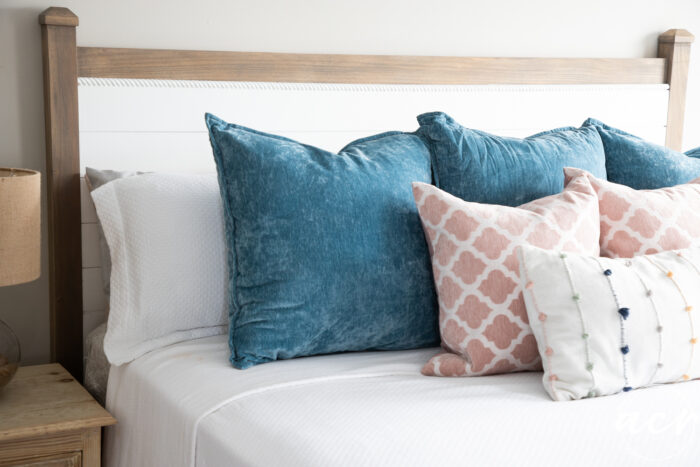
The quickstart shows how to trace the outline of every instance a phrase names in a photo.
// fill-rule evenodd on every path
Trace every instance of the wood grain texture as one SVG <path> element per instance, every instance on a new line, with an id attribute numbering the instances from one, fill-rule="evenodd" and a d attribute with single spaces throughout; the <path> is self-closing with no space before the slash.
<path id="1" fill-rule="evenodd" d="M 0 463 L 0 467 L 72 467 L 80 467 L 83 465 L 82 460 L 82 453 L 79 451 L 75 452 L 72 452 L 28 459 L 21 459 L 14 461 L 9 461 L 6 463 Z"/>
<path id="2" fill-rule="evenodd" d="M 51 364 L 20 368 L 15 378 L 0 393 L 0 467 L 12 465 L 32 466 L 71 467 L 78 466 L 99 467 L 101 454 L 101 427 L 116 423 L 113 417 L 97 403 L 60 364 Z"/>
<path id="3" fill-rule="evenodd" d="M 66 26 L 77 27 L 79 22 L 78 17 L 71 11 L 67 8 L 59 7 L 50 7 L 42 12 L 39 16 L 39 23 L 43 25 Z"/>
<path id="4" fill-rule="evenodd" d="M 666 146 L 679 152 L 682 148 L 686 96 L 691 45 L 694 40 L 694 36 L 686 30 L 678 29 L 671 29 L 659 36 L 658 43 L 658 56 L 667 60 L 665 80 L 670 86 L 666 134 Z"/>
<path id="5" fill-rule="evenodd" d="M 86 467 L 99 467 L 101 463 L 101 427 L 95 427 L 87 430 L 83 431 L 83 448 L 82 465 Z"/>
<path id="6" fill-rule="evenodd" d="M 60 364 L 52 364 L 24 367 L 20 367 L 15 377 L 0 393 L 0 443 L 15 439 L 40 437 L 59 433 L 100 427 L 116 423 L 115 419 L 93 399 L 90 395 Z"/>
<path id="7" fill-rule="evenodd" d="M 225 52 L 79 47 L 78 52 L 79 77 L 90 77 L 231 81 L 399 84 L 656 84 L 664 82 L 664 60 L 656 58 L 621 59 L 555 58 L 491 58 L 368 55 L 341 55 Z"/>
<path id="8" fill-rule="evenodd" d="M 42 56 L 43 60 L 47 187 L 48 195 L 50 297 L 51 359 L 63 364 L 74 377 L 82 379 L 82 295 L 80 219 L 79 152 L 76 32 L 77 18 L 68 9 L 50 8 L 39 17 L 42 33 Z"/>
<path id="9" fill-rule="evenodd" d="M 69 457 L 78 454 L 82 457 L 83 443 L 83 434 L 79 431 L 73 431 L 58 434 L 12 440 L 0 442 L 0 467 L 10 466 L 14 466 L 20 463 L 28 463 L 32 461 L 48 457 L 60 456 Z"/>

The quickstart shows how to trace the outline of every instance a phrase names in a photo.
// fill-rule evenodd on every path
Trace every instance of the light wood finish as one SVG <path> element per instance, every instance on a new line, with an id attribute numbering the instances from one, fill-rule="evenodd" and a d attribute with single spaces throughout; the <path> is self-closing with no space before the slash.
<path id="1" fill-rule="evenodd" d="M 70 457 L 78 453 L 82 459 L 83 445 L 83 434 L 77 431 L 68 433 L 32 438 L 28 438 L 4 442 L 0 442 L 0 467 L 22 465 L 26 463 L 40 459 L 50 458 L 56 456 Z"/>
<path id="2" fill-rule="evenodd" d="M 63 364 L 73 376 L 82 380 L 82 311 L 80 200 L 77 68 L 76 29 L 79 20 L 69 9 L 52 7 L 43 12 L 39 18 L 41 25 L 43 58 L 47 185 L 48 197 L 49 245 L 51 359 Z"/>
<path id="3" fill-rule="evenodd" d="M 50 8 L 40 15 L 43 39 L 50 238 L 52 357 L 67 367 L 75 377 L 80 377 L 82 366 L 82 330 L 81 235 L 79 203 L 79 174 L 77 77 L 279 82 L 302 82 L 379 84 L 670 84 L 670 95 L 666 144 L 679 149 L 681 144 L 688 58 L 692 36 L 687 31 L 672 30 L 660 36 L 658 58 L 497 58 L 298 54 L 196 51 L 78 47 L 74 37 L 79 18 L 65 8 Z"/>
<path id="4" fill-rule="evenodd" d="M 60 365 L 52 364 L 19 368 L 16 377 L 0 392 L 0 466 L 11 465 L 36 465 L 66 465 L 100 466 L 100 453 L 101 427 L 114 424 L 116 420 L 92 398 L 86 390 Z M 70 465 L 71 458 L 79 463 Z M 40 460 L 54 463 L 41 464 Z"/>
<path id="5" fill-rule="evenodd" d="M 78 18 L 73 12 L 66 8 L 58 7 L 51 7 L 43 11 L 39 16 L 39 23 L 43 25 L 66 26 L 73 27 L 77 27 L 79 23 Z"/>
<path id="6" fill-rule="evenodd" d="M 29 460 L 22 460 L 8 464 L 0 464 L 0 467 L 10 466 L 15 467 L 80 467 L 82 464 L 82 459 L 81 452 L 67 453 L 37 458 Z"/>
<path id="7" fill-rule="evenodd" d="M 83 465 L 92 465 L 99 466 L 101 462 L 101 427 L 94 427 L 83 432 L 83 439 L 84 447 L 82 461 Z"/>
<path id="8" fill-rule="evenodd" d="M 90 394 L 58 363 L 19 368 L 15 377 L 0 393 L 0 442 L 14 439 L 40 436 L 75 430 L 105 426 L 115 423 L 114 418 L 92 398 Z"/>
<path id="9" fill-rule="evenodd" d="M 294 54 L 103 48 L 79 47 L 78 53 L 79 76 L 123 78 L 272 82 L 407 84 L 475 84 L 656 84 L 664 82 L 665 61 L 657 58 L 625 59 L 550 58 L 492 58 L 412 56 Z"/>
<path id="10" fill-rule="evenodd" d="M 679 151 L 682 149 L 682 140 L 684 128 L 684 122 L 686 95 L 691 44 L 694 40 L 694 36 L 686 30 L 678 29 L 670 29 L 658 37 L 658 56 L 665 59 L 667 63 L 665 80 L 670 86 L 669 100 L 667 121 L 666 146 Z"/>

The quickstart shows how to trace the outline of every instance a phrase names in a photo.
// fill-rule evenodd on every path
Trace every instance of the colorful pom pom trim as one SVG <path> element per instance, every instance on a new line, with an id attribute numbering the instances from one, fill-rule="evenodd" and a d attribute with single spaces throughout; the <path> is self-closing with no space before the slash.
<path id="1" fill-rule="evenodd" d="M 648 298 L 656 319 L 656 329 L 658 337 L 658 345 L 657 364 L 647 385 L 649 386 L 655 383 L 659 369 L 663 368 L 662 360 L 663 356 L 663 328 L 657 306 L 653 297 L 652 290 L 647 285 L 640 274 L 633 268 L 630 268 L 631 272 L 638 278 L 645 292 L 646 297 Z"/>
<path id="2" fill-rule="evenodd" d="M 621 306 L 611 277 L 613 272 L 609 269 L 604 268 L 598 259 L 594 259 L 600 268 L 607 281 L 611 293 L 617 308 L 617 312 L 619 316 L 620 326 L 620 347 L 622 358 L 622 367 L 623 371 L 624 387 L 629 387 L 628 366 L 628 355 L 630 351 L 627 341 L 627 332 L 625 322 L 630 317 L 630 309 L 626 307 Z M 606 271 L 611 271 L 610 274 Z"/>
<path id="3" fill-rule="evenodd" d="M 690 353 L 686 374 L 682 376 L 685 381 L 687 374 L 693 366 L 695 350 L 694 340 L 696 335 L 692 310 L 694 309 L 688 302 L 687 298 L 679 284 L 675 279 L 672 271 L 663 268 L 649 257 L 645 256 L 648 262 L 654 266 L 670 280 L 680 295 L 684 303 L 684 311 L 687 312 L 691 338 L 689 343 Z M 678 257 L 695 269 L 695 270 L 699 275 L 700 273 L 693 263 L 683 256 L 677 253 Z"/>
<path id="4" fill-rule="evenodd" d="M 594 372 L 594 364 L 591 359 L 591 353 L 589 339 L 589 335 L 581 306 L 580 304 L 581 296 L 576 287 L 574 280 L 573 275 L 566 258 L 568 257 L 563 252 L 560 256 L 564 267 L 572 293 L 572 297 L 575 303 L 581 326 L 581 335 L 584 341 L 585 355 L 585 366 L 591 377 L 591 391 L 593 391 L 596 386 L 596 380 Z"/>
<path id="5" fill-rule="evenodd" d="M 535 310 L 538 314 L 538 318 L 541 323 L 541 327 L 544 344 L 546 348 L 544 362 L 543 362 L 547 372 L 550 375 L 548 379 L 549 381 L 550 392 L 555 400 L 560 400 L 554 387 L 554 383 L 557 379 L 557 377 L 553 372 L 551 358 L 554 353 L 553 349 L 549 345 L 549 340 L 546 327 L 546 321 L 547 315 L 539 311 L 539 307 L 534 290 L 534 284 L 527 276 L 527 267 L 524 267 L 524 276 L 523 278 L 526 282 L 526 288 L 530 293 Z M 520 260 L 523 264 L 525 266 L 525 260 L 524 255 L 520 254 Z"/>

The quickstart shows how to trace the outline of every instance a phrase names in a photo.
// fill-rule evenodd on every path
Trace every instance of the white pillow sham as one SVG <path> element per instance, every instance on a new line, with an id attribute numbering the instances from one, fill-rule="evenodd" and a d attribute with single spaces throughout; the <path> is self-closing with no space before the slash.
<path id="1" fill-rule="evenodd" d="M 108 245 L 112 261 L 110 307 L 104 350 L 109 362 L 114 365 L 126 363 L 149 351 L 181 341 L 225 333 L 227 329 L 227 252 L 221 200 L 216 174 L 196 175 L 152 173 L 116 180 L 91 192 Z"/>
<path id="2" fill-rule="evenodd" d="M 90 167 L 86 167 L 85 180 L 89 191 L 91 192 L 100 187 L 115 180 L 142 174 L 144 172 L 103 170 Z M 98 221 L 98 237 L 100 252 L 100 258 L 102 269 L 103 290 L 107 298 L 109 298 L 110 290 L 110 284 L 111 262 L 109 250 L 103 230 Z"/>
<path id="3" fill-rule="evenodd" d="M 525 289 L 524 297 L 528 316 L 543 361 L 545 389 L 554 400 L 568 400 L 612 394 L 661 383 L 679 382 L 700 377 L 700 349 L 696 346 L 700 323 L 697 314 L 700 310 L 700 249 L 672 251 L 626 259 L 601 258 L 546 250 L 524 245 L 519 251 L 521 275 Z"/>

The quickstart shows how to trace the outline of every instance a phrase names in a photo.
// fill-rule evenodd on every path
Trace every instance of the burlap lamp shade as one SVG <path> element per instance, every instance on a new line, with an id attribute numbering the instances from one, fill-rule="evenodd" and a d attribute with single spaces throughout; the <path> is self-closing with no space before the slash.
<path id="1" fill-rule="evenodd" d="M 28 282 L 37 279 L 40 274 L 40 173 L 33 170 L 0 168 L 0 286 L 6 286 Z"/>

